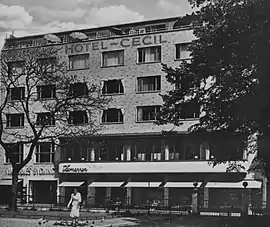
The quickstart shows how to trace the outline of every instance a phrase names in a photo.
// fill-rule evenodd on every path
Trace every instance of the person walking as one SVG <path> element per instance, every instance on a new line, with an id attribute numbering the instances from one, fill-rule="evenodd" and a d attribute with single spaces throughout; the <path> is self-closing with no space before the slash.
<path id="1" fill-rule="evenodd" d="M 70 205 L 72 205 L 71 212 L 70 211 L 70 216 L 72 219 L 72 226 L 76 226 L 78 223 L 79 214 L 80 204 L 82 202 L 81 193 L 77 191 L 76 187 L 71 195 L 70 201 L 69 202 L 67 206 L 69 209 Z"/>

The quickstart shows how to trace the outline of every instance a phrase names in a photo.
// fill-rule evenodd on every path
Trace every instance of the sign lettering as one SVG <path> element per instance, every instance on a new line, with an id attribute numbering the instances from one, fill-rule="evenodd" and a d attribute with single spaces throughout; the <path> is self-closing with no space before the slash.
<path id="1" fill-rule="evenodd" d="M 37 167 L 28 167 L 19 171 L 19 176 L 52 176 L 56 173 L 55 172 L 54 168 Z M 5 171 L 5 175 L 10 176 L 12 175 L 12 169 L 6 169 Z"/>
<path id="2" fill-rule="evenodd" d="M 63 165 L 63 171 L 61 172 L 66 173 L 87 173 L 87 168 L 73 167 L 69 167 L 72 165 Z"/>
<path id="3" fill-rule="evenodd" d="M 102 50 L 106 50 L 111 46 L 117 46 L 125 48 L 133 46 L 149 45 L 166 43 L 167 41 L 163 39 L 162 35 L 145 35 L 147 36 L 131 37 L 126 37 L 119 40 L 120 41 L 114 40 L 110 43 L 109 40 L 106 44 L 104 41 L 95 41 L 86 43 L 70 44 L 66 44 L 65 49 L 66 54 L 76 54 L 84 52 L 95 51 Z"/>

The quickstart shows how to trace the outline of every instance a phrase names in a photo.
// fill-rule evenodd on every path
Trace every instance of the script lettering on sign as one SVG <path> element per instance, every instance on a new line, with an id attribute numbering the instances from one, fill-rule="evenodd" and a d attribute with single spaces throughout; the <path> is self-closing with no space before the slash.
<path id="1" fill-rule="evenodd" d="M 103 41 L 97 41 L 81 43 L 73 44 L 66 44 L 65 49 L 66 54 L 76 54 L 89 52 L 91 51 L 106 50 L 110 47 L 118 46 L 122 48 L 133 47 L 145 45 L 152 45 L 165 43 L 168 41 L 164 40 L 164 39 L 162 35 L 145 35 L 147 36 L 126 37 L 118 40 L 114 40 L 110 42 L 109 39 L 106 43 Z"/>
<path id="2" fill-rule="evenodd" d="M 63 165 L 63 173 L 87 173 L 87 168 L 81 167 L 69 167 L 72 165 Z"/>

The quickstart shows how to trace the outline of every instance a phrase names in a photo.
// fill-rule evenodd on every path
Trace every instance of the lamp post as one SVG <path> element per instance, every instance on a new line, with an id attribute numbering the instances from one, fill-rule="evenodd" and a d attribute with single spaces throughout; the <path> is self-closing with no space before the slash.
<path id="1" fill-rule="evenodd" d="M 248 182 L 244 181 L 243 184 L 242 183 L 244 190 L 243 188 L 242 197 L 241 212 L 241 216 L 247 216 L 248 214 L 248 195 L 247 190 Z"/>

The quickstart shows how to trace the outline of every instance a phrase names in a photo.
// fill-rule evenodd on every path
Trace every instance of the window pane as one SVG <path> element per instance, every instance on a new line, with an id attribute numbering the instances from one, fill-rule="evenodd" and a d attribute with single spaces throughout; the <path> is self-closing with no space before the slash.
<path id="1" fill-rule="evenodd" d="M 114 51 L 106 52 L 102 53 L 103 59 L 103 66 L 112 66 L 123 65 L 124 63 L 124 51 L 122 50 L 120 51 Z"/>
<path id="2" fill-rule="evenodd" d="M 56 90 L 56 89 L 55 85 L 48 85 L 44 86 L 37 86 L 38 99 L 54 98 L 55 98 Z"/>
<path id="3" fill-rule="evenodd" d="M 190 57 L 190 51 L 188 50 L 189 44 L 190 43 L 184 43 L 182 44 L 176 44 L 176 59 L 189 59 Z"/>
<path id="4" fill-rule="evenodd" d="M 138 90 L 139 92 L 148 91 L 159 91 L 161 89 L 160 78 L 161 80 L 160 76 L 152 76 L 150 77 L 144 77 L 138 78 Z"/>
<path id="5" fill-rule="evenodd" d="M 73 111 L 75 112 L 70 112 L 69 120 L 69 124 L 83 124 L 88 123 L 88 119 L 86 111 Z"/>
<path id="6" fill-rule="evenodd" d="M 83 55 L 79 55 L 69 56 L 69 69 L 84 69 L 89 68 L 89 55 L 87 54 Z"/>
<path id="7" fill-rule="evenodd" d="M 104 81 L 104 84 L 102 89 L 102 93 L 105 94 L 120 94 L 124 93 L 124 88 L 121 80 L 111 80 L 107 81 Z"/>
<path id="8" fill-rule="evenodd" d="M 123 122 L 123 114 L 121 110 L 122 109 L 107 109 L 109 110 L 104 110 L 103 113 L 102 118 L 102 122 L 105 123 L 109 122 L 114 123 L 119 122 Z"/>
<path id="9" fill-rule="evenodd" d="M 138 49 L 138 62 L 140 63 L 153 62 L 157 62 L 161 61 L 161 47 L 159 46 L 155 47 L 151 47 L 143 48 Z"/>

